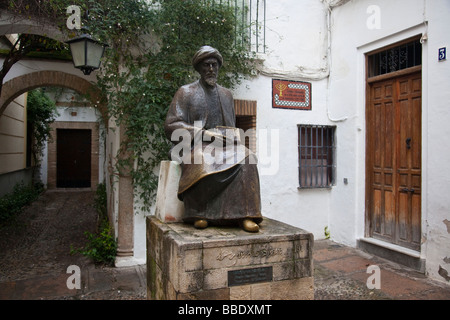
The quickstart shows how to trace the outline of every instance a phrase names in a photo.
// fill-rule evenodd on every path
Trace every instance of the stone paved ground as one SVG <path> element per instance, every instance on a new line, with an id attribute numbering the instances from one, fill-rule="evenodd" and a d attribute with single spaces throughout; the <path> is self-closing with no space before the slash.
<path id="1" fill-rule="evenodd" d="M 43 275 L 57 275 L 69 265 L 74 264 L 85 265 L 86 261 L 82 255 L 70 255 L 71 248 L 81 248 L 86 242 L 85 231 L 96 232 L 97 214 L 93 207 L 94 193 L 90 191 L 78 192 L 47 192 L 43 194 L 12 221 L 1 229 L 0 246 L 0 282 L 21 280 Z"/>
<path id="2" fill-rule="evenodd" d="M 142 299 L 146 296 L 144 267 L 135 267 L 119 269 L 112 267 L 95 265 L 90 259 L 78 253 L 71 255 L 71 248 L 82 248 L 86 243 L 85 231 L 95 232 L 98 221 L 97 214 L 93 206 L 94 192 L 74 190 L 75 191 L 48 191 L 42 194 L 37 201 L 25 208 L 21 214 L 7 225 L 2 227 L 0 241 L 0 299 Z M 69 276 L 66 269 L 71 265 L 76 265 L 80 267 L 82 288 L 78 290 L 74 289 L 69 290 L 66 283 Z"/>
<path id="3" fill-rule="evenodd" d="M 428 278 L 423 274 L 409 268 L 369 254 L 357 249 L 340 245 L 327 240 L 315 241 L 314 255 L 315 271 L 315 300 L 450 300 L 450 284 L 434 281 Z M 367 280 L 373 273 L 367 273 L 368 267 L 372 265 L 378 266 L 380 271 L 380 289 L 368 289 Z"/>
<path id="4" fill-rule="evenodd" d="M 51 192 L 47 191 L 12 222 L 0 231 L 0 300 L 8 299 L 95 300 L 142 300 L 146 298 L 146 266 L 139 266 L 120 268 L 97 266 L 81 254 L 70 255 L 71 247 L 80 248 L 86 243 L 85 231 L 94 232 L 97 221 L 97 216 L 92 205 L 94 196 L 94 192 L 78 191 Z M 315 300 L 450 300 L 450 284 L 433 281 L 418 272 L 349 247 L 339 245 L 328 240 L 319 240 L 314 243 L 315 291 Z M 66 283 L 69 276 L 66 272 L 69 265 L 78 265 L 81 270 L 81 289 L 68 289 Z M 366 269 L 370 265 L 380 266 L 381 289 L 368 289 L 366 283 L 369 276 Z"/>

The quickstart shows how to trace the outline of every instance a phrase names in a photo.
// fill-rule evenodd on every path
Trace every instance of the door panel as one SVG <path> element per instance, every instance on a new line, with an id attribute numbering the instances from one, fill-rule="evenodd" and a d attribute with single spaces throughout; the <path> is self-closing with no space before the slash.
<path id="1" fill-rule="evenodd" d="M 91 187 L 91 130 L 81 129 L 57 129 L 57 188 L 76 188 Z"/>
<path id="2" fill-rule="evenodd" d="M 371 141 L 372 149 L 369 157 L 373 160 L 371 167 L 371 175 L 372 179 L 371 190 L 372 204 L 371 202 L 372 220 L 372 232 L 375 236 L 390 241 L 394 234 L 395 226 L 395 217 L 394 219 L 395 208 L 393 200 L 394 184 L 394 173 L 393 169 L 394 159 L 394 149 L 395 141 L 392 139 L 394 130 L 394 118 L 393 85 L 393 81 L 385 81 L 372 86 L 371 96 L 372 106 L 369 111 L 371 114 L 371 123 L 374 129 L 370 133 L 372 137 Z"/>
<path id="3" fill-rule="evenodd" d="M 369 236 L 417 250 L 420 250 L 421 218 L 421 73 L 417 72 L 412 74 L 372 83 L 369 87 L 369 99 L 367 113 L 367 165 L 368 209 Z"/>

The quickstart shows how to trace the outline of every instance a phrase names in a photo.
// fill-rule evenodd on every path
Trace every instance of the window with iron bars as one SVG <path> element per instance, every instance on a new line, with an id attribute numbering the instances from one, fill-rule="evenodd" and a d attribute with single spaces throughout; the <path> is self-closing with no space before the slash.
<path id="1" fill-rule="evenodd" d="M 299 163 L 299 188 L 328 188 L 335 184 L 335 126 L 315 125 L 298 125 L 298 141 Z"/>
<path id="2" fill-rule="evenodd" d="M 419 39 L 418 39 L 369 55 L 369 72 L 368 76 L 372 77 L 389 73 L 421 65 L 422 55 L 422 46 Z"/>
<path id="3" fill-rule="evenodd" d="M 248 50 L 258 53 L 265 53 L 266 44 L 265 41 L 266 4 L 266 0 L 203 0 L 203 1 L 212 5 L 217 4 L 230 6 L 234 8 L 235 12 L 235 41 L 241 45 L 248 45 Z"/>

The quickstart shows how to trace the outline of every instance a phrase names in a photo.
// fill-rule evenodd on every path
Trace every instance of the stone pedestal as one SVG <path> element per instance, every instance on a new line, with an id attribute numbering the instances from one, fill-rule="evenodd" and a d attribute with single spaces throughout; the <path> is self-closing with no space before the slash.
<path id="1" fill-rule="evenodd" d="M 214 299 L 231 300 L 256 300 L 268 299 L 275 300 L 314 299 L 313 276 L 313 259 L 312 255 L 313 235 L 301 229 L 273 220 L 265 218 L 261 225 L 261 232 L 253 234 L 246 232 L 237 227 L 210 227 L 199 231 L 192 226 L 181 223 L 163 223 L 153 215 L 147 218 L 147 289 L 148 299 L 180 300 L 189 299 L 210 300 Z"/>

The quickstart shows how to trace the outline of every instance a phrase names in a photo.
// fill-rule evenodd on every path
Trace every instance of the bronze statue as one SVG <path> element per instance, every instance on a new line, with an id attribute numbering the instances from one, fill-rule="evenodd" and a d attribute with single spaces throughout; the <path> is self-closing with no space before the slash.
<path id="1" fill-rule="evenodd" d="M 243 146 L 238 136 L 225 133 L 235 132 L 235 114 L 232 93 L 227 89 L 217 84 L 218 72 L 223 63 L 223 59 L 218 50 L 208 46 L 203 46 L 194 56 L 192 62 L 195 69 L 200 75 L 200 79 L 190 84 L 185 85 L 178 89 L 169 108 L 165 123 L 165 131 L 168 138 L 175 144 L 180 141 L 171 140 L 172 134 L 178 130 L 185 130 L 188 134 L 188 155 L 184 154 L 181 161 L 182 173 L 180 180 L 178 192 L 178 198 L 184 202 L 185 210 L 183 221 L 187 223 L 193 223 L 196 228 L 206 228 L 209 224 L 214 225 L 239 224 L 247 232 L 259 232 L 259 224 L 262 220 L 260 198 L 259 178 L 256 163 L 248 160 L 254 155 L 245 147 L 245 154 L 236 150 L 244 150 L 235 147 Z M 211 153 L 207 158 L 207 151 L 214 142 L 214 147 L 213 157 L 215 161 L 211 161 Z M 172 153 L 170 157 L 174 160 L 180 155 Z"/>

